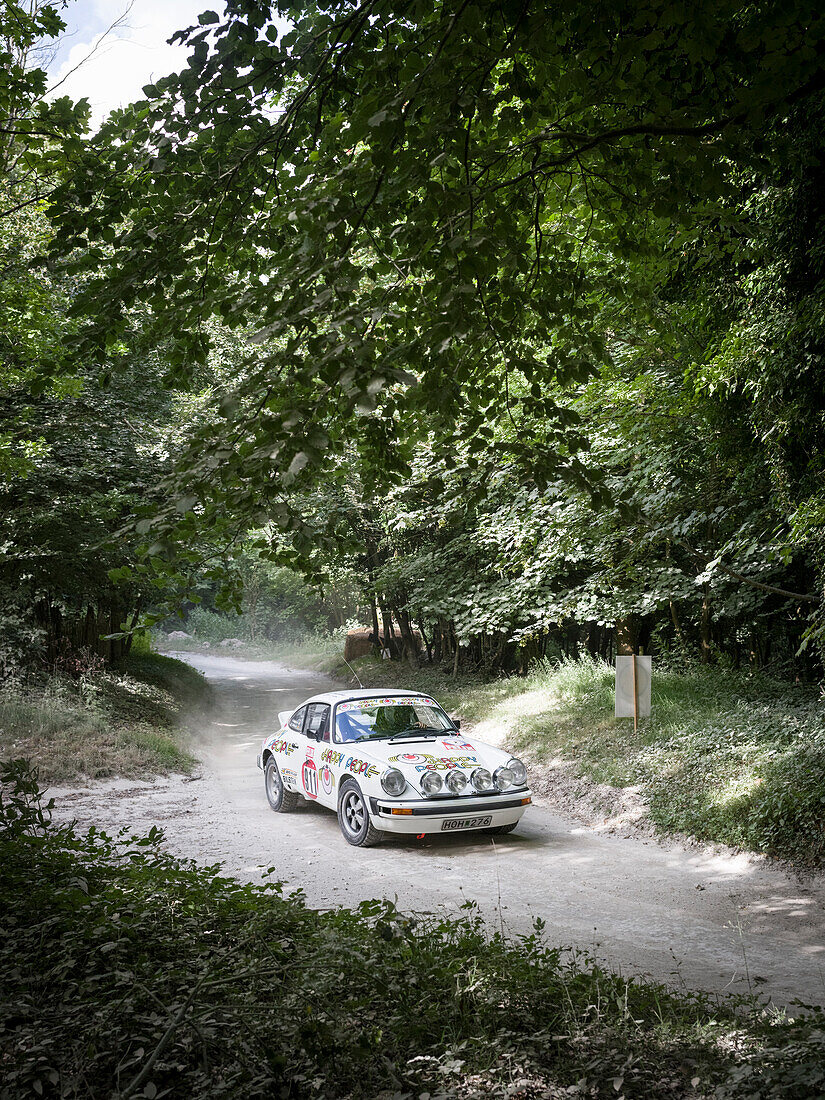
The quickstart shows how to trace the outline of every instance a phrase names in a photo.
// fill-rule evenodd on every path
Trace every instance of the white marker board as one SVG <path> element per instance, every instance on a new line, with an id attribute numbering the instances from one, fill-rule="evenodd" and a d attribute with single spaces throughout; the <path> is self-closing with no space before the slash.
<path id="1" fill-rule="evenodd" d="M 650 656 L 616 656 L 615 705 L 615 717 L 645 717 L 651 714 L 651 694 L 652 660 Z M 635 660 L 635 680 L 636 705 L 634 709 L 634 658 Z"/>

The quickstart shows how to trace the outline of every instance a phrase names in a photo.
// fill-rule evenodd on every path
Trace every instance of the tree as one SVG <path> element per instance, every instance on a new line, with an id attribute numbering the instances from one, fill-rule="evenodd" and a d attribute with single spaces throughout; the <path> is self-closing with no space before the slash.
<path id="1" fill-rule="evenodd" d="M 730 165 L 753 156 L 753 144 L 778 113 L 821 88 L 823 19 L 817 5 L 804 5 L 798 16 L 739 3 L 702 5 L 693 13 L 665 3 L 612 5 L 596 21 L 585 3 L 555 14 L 542 5 L 448 3 L 433 9 L 410 1 L 278 6 L 294 28 L 279 42 L 269 3 L 232 0 L 223 24 L 213 12 L 180 36 L 193 47 L 188 70 L 146 89 L 149 99 L 113 117 L 81 159 L 56 204 L 63 255 L 80 250 L 75 267 L 98 267 L 75 308 L 93 318 L 80 337 L 81 354 L 103 359 L 136 300 L 152 309 L 154 332 L 174 340 L 173 369 L 184 373 L 208 354 L 203 322 L 211 314 L 280 339 L 246 371 L 242 388 L 258 402 L 227 427 L 249 439 L 241 464 L 217 438 L 197 441 L 186 473 L 203 493 L 220 486 L 236 508 L 257 509 L 256 491 L 276 476 L 287 485 L 318 464 L 357 420 L 359 446 L 377 476 L 390 477 L 404 464 L 388 443 L 399 417 L 432 416 L 483 439 L 486 411 L 501 399 L 508 375 L 523 376 L 543 420 L 564 419 L 546 384 L 582 378 L 604 359 L 605 349 L 594 315 L 616 257 L 643 258 L 653 225 L 692 235 L 720 216 L 734 180 Z M 602 263 L 583 263 L 583 248 L 601 251 Z"/>
<path id="2" fill-rule="evenodd" d="M 432 447 L 449 478 L 458 461 L 469 471 L 464 490 L 483 502 L 489 478 L 471 475 L 504 465 L 542 513 L 548 490 L 582 537 L 581 575 L 560 564 L 552 582 L 581 592 L 577 615 L 609 586 L 616 615 L 643 616 L 666 607 L 676 632 L 683 586 L 706 574 L 696 626 L 706 653 L 713 646 L 713 602 L 729 580 L 763 593 L 783 538 L 791 521 L 801 540 L 820 511 L 815 490 L 796 492 L 792 512 L 764 488 L 765 458 L 756 422 L 773 408 L 797 409 L 811 389 L 812 371 L 790 402 L 773 400 L 777 387 L 756 385 L 756 360 L 743 359 L 737 329 L 747 322 L 748 272 L 770 268 L 752 241 L 766 223 L 759 196 L 777 186 L 798 195 L 806 164 L 784 134 L 817 117 L 825 84 L 825 17 L 817 4 L 702 3 L 689 9 L 663 1 L 591 6 L 453 0 L 436 8 L 409 0 L 288 4 L 231 0 L 224 21 L 210 11 L 180 36 L 193 47 L 188 69 L 146 88 L 147 99 L 114 116 L 76 159 L 53 207 L 59 234 L 54 258 L 83 283 L 74 301 L 77 354 L 109 370 L 112 351 L 137 305 L 147 310 L 147 340 L 169 341 L 171 377 L 187 377 L 209 358 L 209 318 L 254 336 L 259 350 L 240 366 L 215 418 L 195 434 L 151 528 L 158 547 L 171 552 L 211 516 L 279 528 L 305 562 L 343 536 L 341 516 L 308 525 L 303 497 L 351 456 L 367 501 L 404 486 L 423 447 Z M 698 452 L 691 456 L 692 434 L 667 429 L 667 407 L 648 435 L 623 421 L 619 443 L 660 447 L 655 467 L 672 494 L 662 507 L 656 486 L 609 454 L 599 436 L 618 423 L 597 399 L 565 394 L 594 376 L 613 395 L 661 377 L 672 412 L 701 417 Z M 713 395 L 713 363 L 740 361 L 749 404 L 744 433 L 736 429 L 741 393 L 724 402 L 690 398 L 691 386 Z M 698 490 L 714 508 L 689 510 L 688 495 Z M 276 10 L 293 24 L 280 40 L 271 16 Z M 701 458 L 716 456 L 717 475 L 700 475 Z M 396 593 L 411 601 L 409 576 L 397 576 Z M 366 546 L 369 569 L 391 567 Z M 801 348 L 819 320 L 797 326 Z M 720 456 L 715 431 L 737 443 Z M 752 491 L 734 500 L 724 479 Z M 592 505 L 620 508 L 592 521 Z M 629 553 L 624 536 L 631 521 L 636 538 Z M 792 242 L 773 233 L 782 256 Z M 806 421 L 795 413 L 789 441 Z M 760 292 L 758 309 L 777 316 Z M 595 457 L 582 459 L 588 434 Z"/>

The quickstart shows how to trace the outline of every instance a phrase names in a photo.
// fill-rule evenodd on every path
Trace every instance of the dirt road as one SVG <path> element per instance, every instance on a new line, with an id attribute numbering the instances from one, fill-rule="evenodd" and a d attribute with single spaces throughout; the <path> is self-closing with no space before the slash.
<path id="1" fill-rule="evenodd" d="M 170 850 L 206 863 L 222 862 L 225 872 L 254 881 L 270 866 L 289 889 L 303 888 L 312 906 L 353 905 L 366 898 L 395 897 L 403 910 L 454 910 L 471 899 L 491 923 L 513 935 L 530 931 L 536 916 L 546 921 L 549 942 L 580 946 L 628 975 L 646 974 L 672 985 L 712 990 L 759 991 L 779 1003 L 825 1004 L 825 882 L 820 878 L 800 882 L 764 862 L 746 857 L 601 834 L 554 813 L 552 805 L 539 803 L 530 808 L 515 834 L 497 838 L 454 835 L 392 841 L 373 849 L 353 849 L 344 842 L 334 814 L 311 804 L 288 816 L 270 812 L 255 759 L 263 734 L 274 729 L 277 711 L 292 707 L 310 694 L 337 686 L 314 674 L 222 656 L 179 654 L 208 676 L 220 699 L 220 713 L 194 747 L 204 764 L 196 780 L 173 777 L 151 783 L 118 781 L 85 789 L 53 789 L 58 819 L 115 828 L 125 825 L 143 832 L 154 823 L 165 829 Z"/>

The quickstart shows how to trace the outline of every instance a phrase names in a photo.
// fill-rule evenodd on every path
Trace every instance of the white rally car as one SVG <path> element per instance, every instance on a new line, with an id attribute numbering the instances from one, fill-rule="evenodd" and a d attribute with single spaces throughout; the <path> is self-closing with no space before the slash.
<path id="1" fill-rule="evenodd" d="M 377 843 L 385 832 L 416 834 L 477 830 L 500 834 L 514 830 L 531 799 L 524 764 L 501 750 L 461 734 L 458 726 L 431 697 L 417 692 L 387 689 L 332 692 L 313 696 L 295 710 L 279 713 L 280 730 L 265 739 L 256 763 L 264 772 L 266 794 L 273 811 L 291 811 L 301 797 L 336 810 L 342 832 L 348 843 L 362 847 Z"/>

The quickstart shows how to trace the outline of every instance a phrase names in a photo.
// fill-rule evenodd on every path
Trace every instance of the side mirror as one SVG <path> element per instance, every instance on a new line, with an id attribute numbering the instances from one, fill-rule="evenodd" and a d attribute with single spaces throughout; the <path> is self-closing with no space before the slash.
<path id="1" fill-rule="evenodd" d="M 461 727 L 461 721 L 458 719 L 451 719 L 453 725 L 456 730 L 459 730 Z"/>

